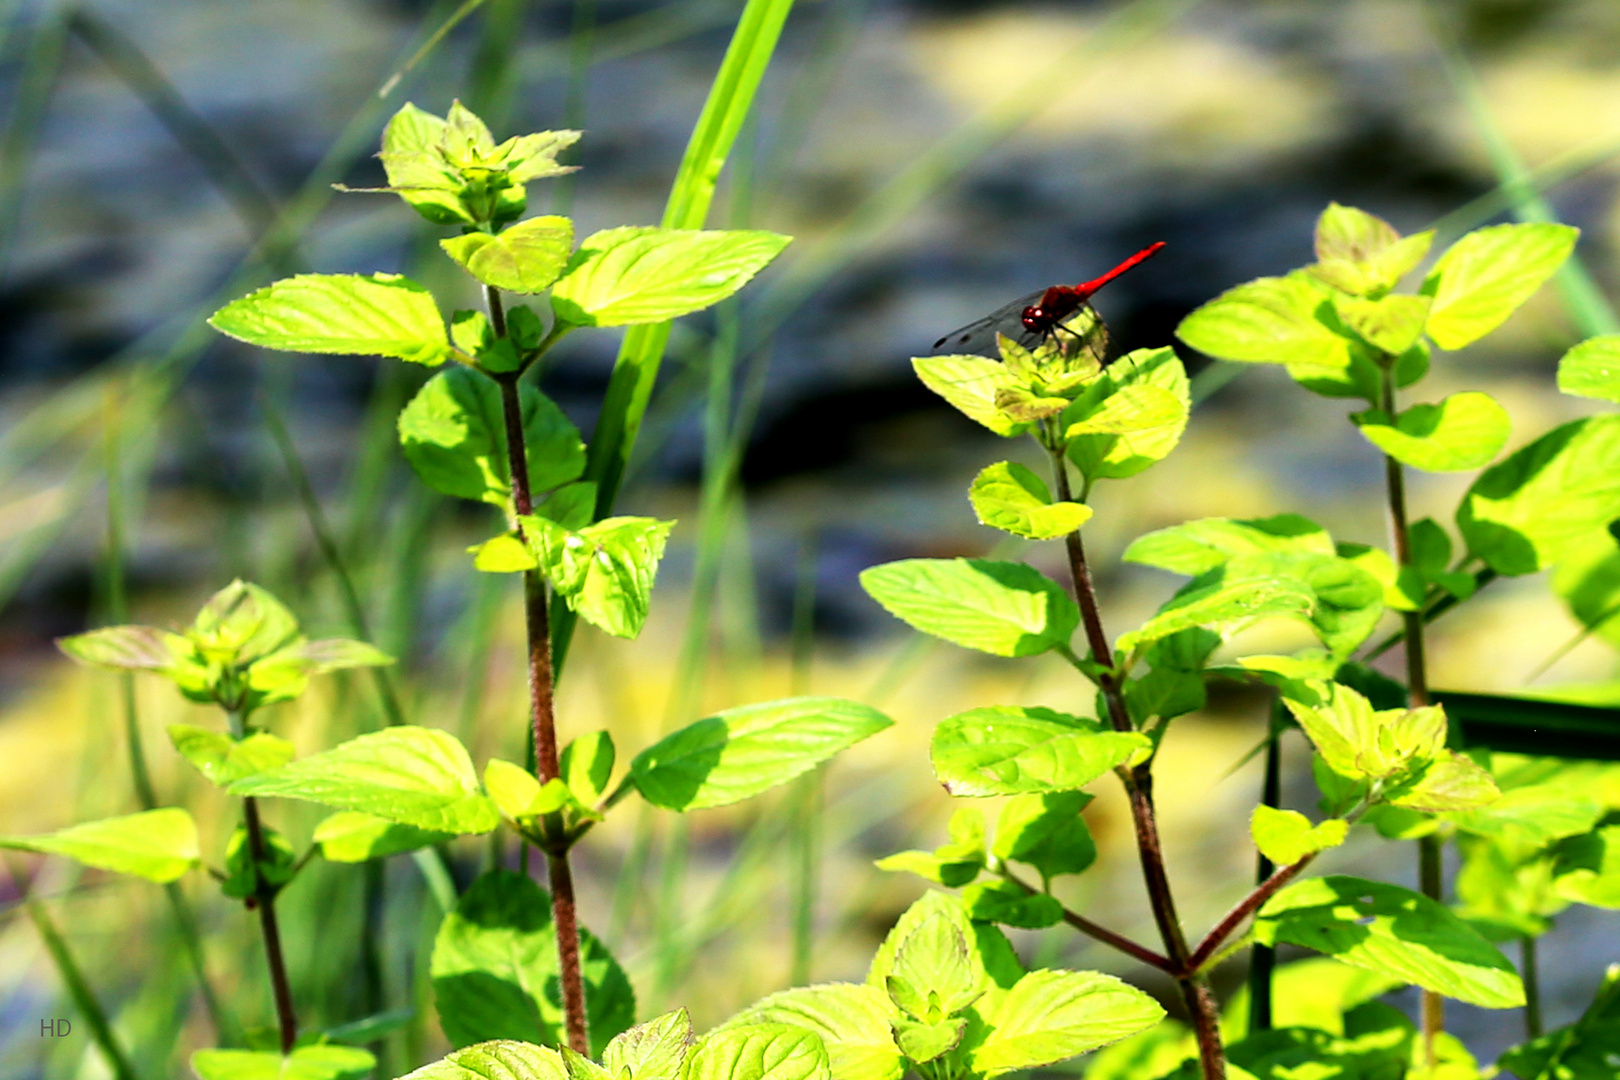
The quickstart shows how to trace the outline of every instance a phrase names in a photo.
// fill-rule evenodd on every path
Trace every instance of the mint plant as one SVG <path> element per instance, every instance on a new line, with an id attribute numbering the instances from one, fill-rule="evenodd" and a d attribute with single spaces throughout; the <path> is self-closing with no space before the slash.
<path id="1" fill-rule="evenodd" d="M 1139 349 L 1110 362 L 1084 343 L 1095 336 L 1088 311 L 1032 351 L 1002 336 L 999 357 L 940 355 L 912 361 L 921 381 L 970 418 L 1002 437 L 1030 436 L 1050 463 L 1050 482 L 1014 461 L 987 466 L 968 492 L 979 522 L 1028 541 L 1064 540 L 1069 587 L 1022 563 L 979 559 L 909 559 L 864 572 L 863 587 L 899 620 L 949 642 L 1008 658 L 1057 653 L 1095 688 L 1095 718 L 1053 708 L 984 707 L 941 720 L 930 746 L 934 774 L 951 795 L 972 799 L 1006 795 L 995 830 L 972 805 L 956 811 L 945 846 L 900 853 L 878 863 L 958 890 L 970 919 L 1032 929 L 1064 923 L 1172 976 L 1179 987 L 1197 1058 L 1180 1071 L 1214 1080 L 1234 1069 L 1264 1075 L 1311 1060 L 1328 1075 L 1478 1075 L 1465 1049 L 1442 1033 L 1440 1002 L 1446 996 L 1494 1009 L 1526 1004 L 1524 978 L 1486 936 L 1490 906 L 1508 909 L 1497 922 L 1531 934 L 1570 899 L 1608 901 L 1609 837 L 1590 832 L 1620 800 L 1524 811 L 1536 824 L 1509 825 L 1537 796 L 1512 792 L 1564 767 L 1467 752 L 1427 684 L 1423 627 L 1500 575 L 1529 573 L 1595 548 L 1606 587 L 1619 554 L 1608 526 L 1620 513 L 1607 416 L 1567 424 L 1482 474 L 1458 510 L 1462 555 L 1439 523 L 1410 517 L 1403 470 L 1462 471 L 1490 464 L 1510 435 L 1506 410 L 1477 391 L 1398 409 L 1396 393 L 1427 374 L 1433 348 L 1458 349 L 1493 331 L 1557 269 L 1574 247 L 1575 230 L 1555 225 L 1497 226 L 1466 235 L 1441 256 L 1414 295 L 1394 289 L 1426 256 L 1433 234 L 1404 237 L 1375 216 L 1335 204 L 1320 219 L 1313 266 L 1240 286 L 1191 314 L 1177 331 L 1185 342 L 1222 360 L 1281 364 L 1308 391 L 1367 402 L 1349 418 L 1385 456 L 1393 551 L 1336 541 L 1314 521 L 1292 514 L 1258 520 L 1200 519 L 1136 539 L 1123 558 L 1190 578 L 1143 626 L 1109 637 L 1082 539 L 1090 494 L 1101 480 L 1128 480 L 1172 452 L 1190 416 L 1189 380 L 1172 348 Z M 1322 820 L 1268 805 L 1257 806 L 1250 829 L 1268 875 L 1199 940 L 1186 936 L 1163 860 L 1153 799 L 1153 760 L 1174 719 L 1202 707 L 1212 677 L 1268 685 L 1284 708 L 1273 731 L 1296 725 L 1312 744 Z M 1394 1011 L 1345 1001 L 1338 1033 L 1279 1028 L 1227 1045 L 1207 973 L 1239 948 L 1307 947 L 1424 994 L 1422 1038 Z M 1110 772 L 1124 785 L 1160 947 L 1135 942 L 1065 907 L 1052 892 L 1054 877 L 1085 872 L 1095 854 L 1080 811 L 1090 798 L 1082 789 Z M 1340 875 L 1306 879 L 1304 872 L 1362 822 L 1391 837 L 1421 837 L 1424 892 Z M 1308 625 L 1319 644 L 1290 655 L 1243 655 L 1225 646 L 1245 627 L 1275 617 Z M 1559 385 L 1613 400 L 1615 341 L 1599 339 L 1570 352 Z M 1460 914 L 1441 904 L 1439 844 L 1460 836 L 1467 853 Z M 1176 1062 L 1154 1054 L 1099 1063 L 1103 1076 L 1155 1077 Z M 1407 647 L 1404 686 L 1365 665 L 1399 640 Z M 1400 614 L 1400 635 L 1368 648 L 1386 610 Z M 1174 1045 L 1176 1029 L 1164 1024 L 1136 1045 Z M 1595 1025 L 1585 1020 L 1562 1037 L 1579 1042 Z M 1608 618 L 1587 589 L 1589 622 Z"/>
<path id="2" fill-rule="evenodd" d="M 676 812 L 729 805 L 782 785 L 892 722 L 874 708 L 836 698 L 801 697 L 731 709 L 672 732 L 618 770 L 614 741 L 604 730 L 559 743 L 554 705 L 550 602 L 617 637 L 634 638 L 646 622 L 658 564 L 674 521 L 599 515 L 597 485 L 584 479 L 585 447 L 571 421 L 533 385 L 539 362 L 562 337 L 581 328 L 658 324 L 712 305 L 738 291 L 790 241 L 776 233 L 627 226 L 592 234 L 575 248 L 571 221 L 558 215 L 523 219 L 527 183 L 573 171 L 555 159 L 580 133 L 546 131 L 496 143 L 484 123 L 457 102 L 443 119 L 406 104 L 386 127 L 381 156 L 392 191 L 431 223 L 461 228 L 440 245 L 480 288 L 486 307 L 444 316 L 429 289 L 400 275 L 298 274 L 224 306 L 210 320 L 215 329 L 252 345 L 282 351 L 377 355 L 443 369 L 429 380 L 398 416 L 401 451 L 424 482 L 442 493 L 499 507 L 506 527 L 470 553 L 478 571 L 519 575 L 525 602 L 530 700 L 527 766 L 492 758 L 479 776 L 464 745 L 445 731 L 402 723 L 299 759 L 288 742 L 247 722 L 258 709 L 298 696 L 314 673 L 391 661 L 361 641 L 305 641 L 292 614 L 262 590 L 239 582 L 218 595 L 183 635 L 149 627 L 114 627 L 62 641 L 63 650 L 87 663 L 164 674 L 190 698 L 217 702 L 228 715 L 225 730 L 176 728 L 174 745 L 211 780 L 243 798 L 244 830 L 228 846 L 221 888 L 260 912 L 279 1022 L 279 1051 L 229 1048 L 197 1052 L 191 1066 L 205 1080 L 283 1075 L 339 1080 L 371 1070 L 373 1056 L 357 1048 L 301 1044 L 274 916 L 274 897 L 316 853 L 340 863 L 368 861 L 506 827 L 546 857 L 550 895 L 526 876 L 495 866 L 461 896 L 437 933 L 431 969 L 441 1027 L 458 1047 L 507 1038 L 563 1044 L 570 1077 L 595 1069 L 583 1055 L 650 1055 L 672 1029 L 636 1029 L 632 987 L 606 947 L 579 924 L 568 853 L 605 815 L 631 795 Z M 183 809 L 163 809 L 7 843 L 164 881 L 199 865 L 195 825 Z M 260 821 L 258 801 L 273 796 L 331 806 L 303 854 Z M 757 1031 L 698 1044 L 689 1066 L 703 1077 L 732 1068 L 730 1055 L 763 1053 Z M 820 1044 L 792 1030 L 767 1034 L 765 1043 L 806 1066 L 784 1080 L 813 1075 Z M 546 313 L 506 300 L 506 293 L 547 297 Z M 685 1076 L 681 1061 L 661 1059 L 647 1069 Z"/>

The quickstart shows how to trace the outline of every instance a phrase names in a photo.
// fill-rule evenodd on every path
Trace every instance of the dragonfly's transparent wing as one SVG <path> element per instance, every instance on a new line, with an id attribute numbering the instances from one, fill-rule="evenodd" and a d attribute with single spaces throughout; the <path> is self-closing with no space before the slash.
<path id="1" fill-rule="evenodd" d="M 1057 343 L 1069 357 L 1092 359 L 1099 368 L 1108 366 L 1110 340 L 1107 326 L 1093 307 L 1088 303 L 1082 305 L 1077 312 L 1058 326 L 1053 336 L 1058 339 Z"/>
<path id="2" fill-rule="evenodd" d="M 1001 359 L 996 339 L 998 334 L 1004 335 L 1032 350 L 1040 345 L 1045 335 L 1028 329 L 1022 324 L 1021 317 L 1024 309 L 1036 303 L 1045 293 L 1044 288 L 1011 302 L 982 318 L 957 329 L 940 338 L 933 346 L 935 352 L 982 355 L 994 359 Z"/>

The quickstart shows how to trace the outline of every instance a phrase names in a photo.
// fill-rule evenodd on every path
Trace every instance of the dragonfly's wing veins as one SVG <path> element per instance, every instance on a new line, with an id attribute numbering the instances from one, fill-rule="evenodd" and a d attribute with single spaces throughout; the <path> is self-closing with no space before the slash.
<path id="1" fill-rule="evenodd" d="M 1044 294 L 1045 290 L 1039 290 L 1007 304 L 988 315 L 948 333 L 933 344 L 935 352 L 982 355 L 994 359 L 1000 358 L 996 335 L 1006 335 L 1030 350 L 1039 345 L 1044 335 L 1029 330 L 1022 324 L 1021 317 L 1024 309 L 1036 303 Z"/>

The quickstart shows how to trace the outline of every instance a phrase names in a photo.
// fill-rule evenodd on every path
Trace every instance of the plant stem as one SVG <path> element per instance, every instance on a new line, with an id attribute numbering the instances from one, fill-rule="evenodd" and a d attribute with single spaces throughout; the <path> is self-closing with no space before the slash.
<path id="1" fill-rule="evenodd" d="M 1385 471 L 1395 562 L 1401 570 L 1412 565 L 1403 466 L 1395 457 L 1385 455 Z M 1429 704 L 1426 670 L 1424 633 L 1425 619 L 1422 611 L 1403 612 L 1405 662 L 1410 706 L 1421 707 Z M 1423 990 L 1421 1002 L 1421 1022 L 1427 1066 L 1433 1070 L 1437 1061 L 1435 1041 L 1444 1028 L 1444 999 L 1433 990 Z M 1436 901 L 1441 899 L 1441 842 L 1435 835 L 1419 839 L 1421 889 L 1424 895 Z M 1381 370 L 1380 408 L 1393 422 L 1396 412 L 1393 359 L 1387 358 Z"/>
<path id="2" fill-rule="evenodd" d="M 554 709 L 554 685 L 546 582 L 537 569 L 524 572 L 524 587 L 530 697 L 530 726 L 536 773 L 542 784 L 560 776 Z M 566 840 L 546 849 L 568 1044 L 578 1053 L 589 1054 L 588 1031 L 576 905 Z M 517 374 L 511 372 L 496 379 L 501 391 L 509 470 L 515 514 L 528 517 L 533 509 Z M 506 321 L 499 291 L 485 286 L 491 325 L 497 336 L 506 336 Z"/>
<path id="3" fill-rule="evenodd" d="M 1537 957 L 1537 944 L 1535 936 L 1527 934 L 1521 937 L 1521 971 L 1526 997 L 1526 1009 L 1525 1018 L 1527 1037 L 1534 1040 L 1543 1034 L 1539 985 L 1539 979 Z"/>
<path id="4" fill-rule="evenodd" d="M 1177 913 L 1165 866 L 1152 795 L 1151 761 L 1117 770 L 1129 797 L 1141 864 L 1153 914 L 1196 1033 L 1203 1080 L 1225 1080 L 1225 1061 L 1218 1026 L 1218 1016 L 1212 996 L 1198 979 Z M 1113 727 L 1119 731 L 1134 731 L 1119 676 L 1113 671 L 1114 659 L 1101 619 L 1099 606 L 1078 529 L 1065 537 L 1072 578 L 1093 660 L 1105 670 L 1097 677 Z M 1066 460 L 1061 449 L 1050 451 L 1059 501 L 1073 501 Z"/>
<path id="5" fill-rule="evenodd" d="M 1251 950 L 1248 980 L 1249 996 L 1248 1033 L 1252 1034 L 1272 1028 L 1272 997 L 1275 948 L 1256 943 Z M 1269 713 L 1270 738 L 1266 748 L 1261 804 L 1275 809 L 1280 807 L 1280 711 L 1282 707 L 1280 699 L 1274 698 Z M 1277 868 L 1263 853 L 1257 856 L 1256 886 L 1264 884 Z"/>
<path id="6" fill-rule="evenodd" d="M 1172 975 L 1176 974 L 1176 969 L 1166 957 L 1132 940 L 1105 928 L 1064 907 L 1063 920 L 1075 929 L 1140 961 Z M 1040 892 L 1023 880 L 1003 864 L 995 869 L 1001 876 L 1025 889 L 1032 896 Z"/>
<path id="7" fill-rule="evenodd" d="M 90 1028 L 92 1037 L 101 1051 L 109 1070 L 117 1080 L 138 1080 L 138 1075 L 111 1026 L 105 1010 L 73 958 L 65 940 L 39 900 L 32 895 L 27 879 L 14 864 L 8 864 L 9 869 L 21 900 L 47 949 L 70 996 Z"/>
<path id="8" fill-rule="evenodd" d="M 274 906 L 277 888 L 267 883 L 257 869 L 267 862 L 262 828 L 255 798 L 249 795 L 243 800 L 244 823 L 247 831 L 251 856 L 256 866 L 256 888 L 254 899 L 259 915 L 262 935 L 264 939 L 279 1027 L 281 1053 L 285 1055 L 291 1052 L 297 1040 L 297 1024 Z"/>
<path id="9" fill-rule="evenodd" d="M 1251 915 L 1285 885 L 1300 873 L 1316 857 L 1312 854 L 1274 872 L 1228 912 L 1216 926 L 1201 941 L 1192 955 L 1190 963 L 1194 972 L 1200 970 L 1215 954 L 1225 940 Z"/>

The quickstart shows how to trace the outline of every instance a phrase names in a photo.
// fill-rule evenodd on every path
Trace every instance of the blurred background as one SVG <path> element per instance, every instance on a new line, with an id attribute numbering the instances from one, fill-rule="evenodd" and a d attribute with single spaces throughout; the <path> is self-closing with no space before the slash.
<path id="1" fill-rule="evenodd" d="M 916 383 L 908 361 L 943 333 L 1035 288 L 1092 277 L 1151 240 L 1170 246 L 1097 298 L 1122 349 L 1168 344 L 1181 316 L 1227 287 L 1310 262 L 1313 220 L 1330 199 L 1367 208 L 1407 231 L 1439 226 L 1438 249 L 1471 227 L 1512 217 L 1498 189 L 1507 155 L 1522 162 L 1558 217 L 1583 229 L 1578 254 L 1603 295 L 1613 296 L 1620 207 L 1620 7 L 1606 0 L 1181 0 L 800 0 L 709 220 L 793 233 L 794 247 L 735 304 L 679 324 L 619 508 L 679 519 L 645 635 L 627 644 L 581 626 L 560 687 L 563 737 L 607 726 L 626 758 L 665 730 L 716 708 L 805 690 L 854 697 L 890 710 L 898 726 L 834 761 L 821 781 L 681 823 L 626 808 L 578 849 L 584 918 L 631 972 L 642 1016 L 686 1004 L 701 1029 L 790 982 L 860 978 L 873 948 L 923 883 L 872 868 L 874 857 L 942 842 L 951 802 L 931 779 L 925 745 L 935 721 L 980 704 L 1038 704 L 1090 714 L 1092 692 L 1058 661 L 1004 661 L 916 639 L 859 591 L 857 573 L 895 557 L 986 554 L 1000 535 L 975 523 L 964 493 L 985 463 L 1029 454 L 966 421 Z M 384 120 L 407 99 L 440 115 L 459 96 L 505 135 L 582 127 L 575 176 L 531 187 L 530 212 L 570 212 L 580 231 L 655 221 L 741 6 L 739 0 L 485 0 L 435 39 L 458 5 L 398 0 L 0 2 L 0 833 L 32 833 L 139 807 L 130 782 L 119 679 L 69 665 L 52 638 L 116 621 L 177 625 L 235 575 L 262 583 L 292 605 L 315 635 L 350 632 L 304 485 L 358 586 L 375 642 L 393 654 L 406 718 L 459 733 L 478 759 L 522 755 L 521 613 L 511 579 L 474 574 L 463 549 L 499 529 L 492 510 L 439 497 L 414 480 L 395 447 L 393 417 L 427 372 L 373 360 L 263 354 L 218 338 L 200 320 L 226 299 L 296 270 L 408 272 L 440 290 L 445 306 L 474 306 L 427 225 L 392 197 L 333 192 L 383 182 L 374 154 Z M 1153 610 L 1177 581 L 1116 560 L 1131 537 L 1187 518 L 1304 512 L 1345 540 L 1384 544 L 1380 461 L 1332 402 L 1301 393 L 1278 368 L 1254 368 L 1208 390 L 1177 453 L 1135 481 L 1102 486 L 1088 536 L 1115 634 Z M 399 1016 L 385 1065 L 400 1073 L 442 1053 L 425 965 L 440 912 L 415 862 L 399 857 L 373 871 L 315 863 L 281 901 L 304 1027 L 317 1030 L 387 1011 Z M 183 1075 L 185 1054 L 213 1041 L 158 888 L 29 858 L 25 868 L 146 1076 Z M 1244 891 L 1255 869 L 1247 831 L 1266 701 L 1232 689 L 1169 736 L 1158 783 L 1173 877 L 1187 924 L 1199 932 Z M 1536 670 L 1578 627 L 1539 578 L 1501 582 L 1436 632 L 1432 678 L 1440 688 L 1514 691 L 1580 683 L 1599 701 L 1617 672 L 1613 648 L 1592 639 L 1540 675 Z M 1437 358 L 1429 394 L 1484 388 L 1510 409 L 1516 446 L 1594 406 L 1554 392 L 1556 358 L 1612 315 L 1551 285 L 1483 344 Z M 39 1018 L 70 1014 L 59 979 L 10 878 L 0 882 L 0 1075 L 29 1079 L 109 1076 L 88 1038 L 40 1039 Z M 1152 938 L 1122 799 L 1105 783 L 1087 814 L 1103 858 L 1063 888 L 1069 904 L 1119 931 Z M 134 702 L 160 802 L 193 806 L 216 862 L 233 811 L 167 747 L 166 724 L 217 722 L 156 680 L 137 680 Z M 244 1028 L 272 1022 L 262 951 L 252 921 L 204 880 L 190 881 L 219 991 Z M 1542 945 L 1549 1028 L 1574 1018 L 1620 949 L 1616 914 L 1576 908 Z M 331 677 L 267 720 L 308 752 L 382 723 L 372 681 Z M 541 382 L 588 435 L 619 343 L 613 331 L 570 336 Z M 1017 940 L 1027 962 L 1111 970 L 1171 998 L 1155 977 L 1087 940 L 1053 931 Z M 1323 864 L 1414 884 L 1413 848 L 1361 836 Z M 1452 1006 L 1453 1026 L 1485 1060 L 1523 1036 L 1520 1017 Z M 1448 522 L 1469 475 L 1416 477 L 1416 511 Z M 1285 806 L 1315 808 L 1304 743 L 1286 741 Z M 272 821 L 303 842 L 321 810 L 278 802 Z M 491 856 L 485 841 L 455 845 L 451 870 L 464 885 Z M 1290 627 L 1258 627 L 1246 651 L 1303 646 Z M 1000 549 L 1056 572 L 1056 546 Z M 1241 961 L 1219 974 L 1223 994 L 1242 981 Z"/>

